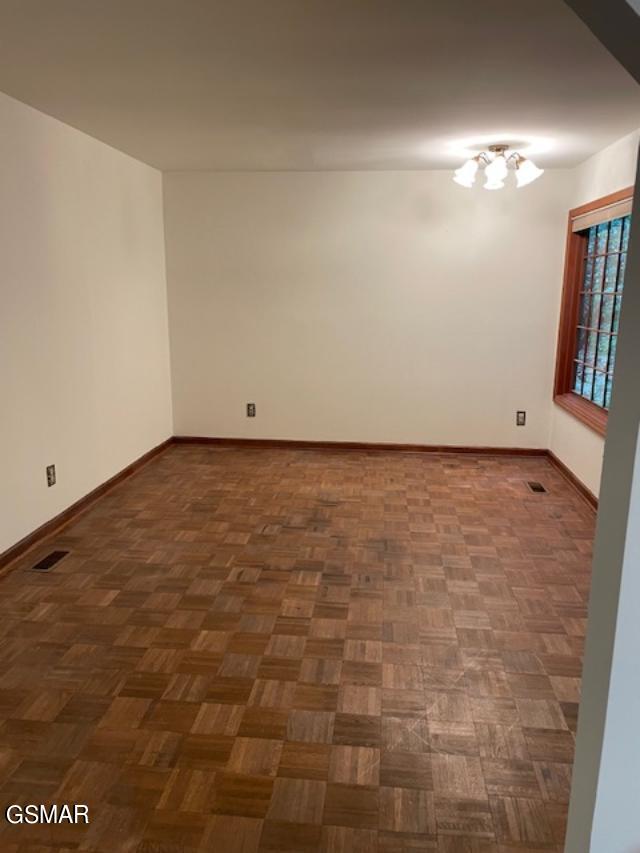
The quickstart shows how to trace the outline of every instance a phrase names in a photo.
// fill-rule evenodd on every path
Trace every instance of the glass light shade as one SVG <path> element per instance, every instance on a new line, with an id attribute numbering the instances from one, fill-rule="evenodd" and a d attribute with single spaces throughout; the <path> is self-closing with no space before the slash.
<path id="1" fill-rule="evenodd" d="M 456 183 L 466 188 L 471 188 L 475 181 L 475 177 L 466 175 L 455 175 L 453 179 Z"/>
<path id="2" fill-rule="evenodd" d="M 516 173 L 516 181 L 519 188 L 527 185 L 535 180 L 543 174 L 544 170 L 535 166 L 535 164 L 530 160 L 525 158 L 521 158 L 518 163 Z"/>
<path id="3" fill-rule="evenodd" d="M 476 159 L 468 159 L 460 168 L 456 170 L 453 180 L 462 186 L 469 188 L 473 185 L 478 168 L 478 163 Z"/>
<path id="4" fill-rule="evenodd" d="M 508 169 L 506 160 L 503 154 L 497 154 L 490 164 L 485 169 L 486 182 L 483 187 L 486 189 L 498 189 L 504 187 L 504 179 L 508 173 Z"/>

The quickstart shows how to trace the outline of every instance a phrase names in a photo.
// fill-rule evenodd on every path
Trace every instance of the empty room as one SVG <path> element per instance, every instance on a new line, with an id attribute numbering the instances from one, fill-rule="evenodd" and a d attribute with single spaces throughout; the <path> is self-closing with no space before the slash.
<path id="1" fill-rule="evenodd" d="M 634 214 L 640 135 L 640 2 L 633 0 L 100 0 L 0 0 L 0 851 L 18 853 L 640 853 L 640 678 L 640 221 Z"/>

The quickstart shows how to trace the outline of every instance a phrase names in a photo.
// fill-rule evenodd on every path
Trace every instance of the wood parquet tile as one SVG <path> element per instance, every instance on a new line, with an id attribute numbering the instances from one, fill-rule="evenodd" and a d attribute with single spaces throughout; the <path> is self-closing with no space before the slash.
<path id="1" fill-rule="evenodd" d="M 594 516 L 548 461 L 538 458 L 215 448 L 195 445 L 172 447 L 0 579 L 0 806 L 29 802 L 88 803 L 90 826 L 0 824 L 0 849 L 14 852 L 169 853 L 218 850 L 227 853 L 560 853 L 566 823 L 580 685 Z M 48 575 L 29 572 L 30 565 L 54 547 L 70 552 Z M 525 481 L 541 480 L 549 493 L 534 496 Z"/>

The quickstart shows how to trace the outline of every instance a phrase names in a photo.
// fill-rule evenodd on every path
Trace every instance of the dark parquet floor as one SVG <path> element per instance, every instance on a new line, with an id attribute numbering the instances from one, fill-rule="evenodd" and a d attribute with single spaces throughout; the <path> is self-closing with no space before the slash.
<path id="1" fill-rule="evenodd" d="M 0 849 L 7 853 L 57 851 L 173 853 L 201 850 L 225 853 L 538 853 L 562 850 L 574 747 L 594 519 L 592 511 L 545 459 L 456 455 L 235 449 L 175 445 L 0 580 Z M 9 825 L 3 815 L 8 803 L 88 803 L 90 825 Z M 34 573 L 28 566 L 54 546 L 71 552 L 49 574 Z M 541 480 L 549 492 L 532 495 L 527 480 Z"/>

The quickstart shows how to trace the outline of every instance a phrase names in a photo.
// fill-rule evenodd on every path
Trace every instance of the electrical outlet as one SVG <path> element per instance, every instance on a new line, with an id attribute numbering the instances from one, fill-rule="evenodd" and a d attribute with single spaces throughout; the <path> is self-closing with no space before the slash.
<path id="1" fill-rule="evenodd" d="M 247 403 L 247 417 L 256 417 L 256 407 L 255 403 Z"/>
<path id="2" fill-rule="evenodd" d="M 516 426 L 526 426 L 526 411 L 516 411 Z"/>
<path id="3" fill-rule="evenodd" d="M 56 474 L 55 465 L 53 464 L 46 467 L 47 486 L 50 487 L 56 484 Z"/>

